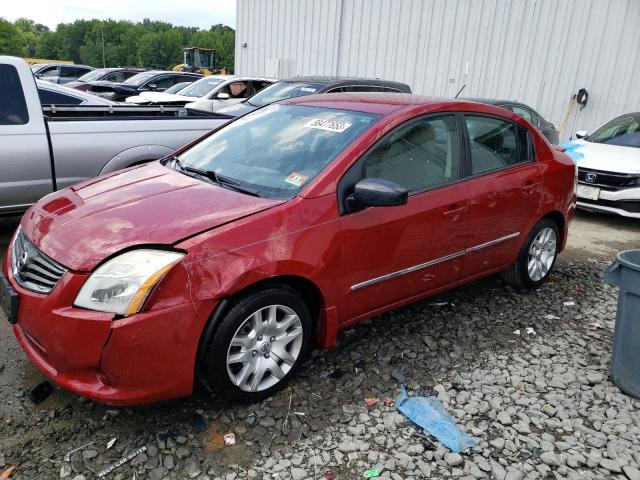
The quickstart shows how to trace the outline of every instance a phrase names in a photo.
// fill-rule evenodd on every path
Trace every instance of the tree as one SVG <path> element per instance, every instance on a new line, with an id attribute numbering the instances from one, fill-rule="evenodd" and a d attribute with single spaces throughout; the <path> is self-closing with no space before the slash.
<path id="1" fill-rule="evenodd" d="M 20 56 L 24 56 L 24 51 L 21 33 L 15 26 L 4 18 L 0 17 L 0 54 Z"/>

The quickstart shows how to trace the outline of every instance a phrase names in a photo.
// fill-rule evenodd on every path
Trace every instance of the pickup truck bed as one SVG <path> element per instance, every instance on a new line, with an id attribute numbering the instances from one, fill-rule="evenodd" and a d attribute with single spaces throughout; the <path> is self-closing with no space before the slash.
<path id="1" fill-rule="evenodd" d="M 13 57 L 0 56 L 0 215 L 19 213 L 43 196 L 57 189 L 112 171 L 163 157 L 204 134 L 228 122 L 230 117 L 217 114 L 203 114 L 176 107 L 100 106 L 46 107 L 43 112 L 31 70 L 23 60 Z"/>

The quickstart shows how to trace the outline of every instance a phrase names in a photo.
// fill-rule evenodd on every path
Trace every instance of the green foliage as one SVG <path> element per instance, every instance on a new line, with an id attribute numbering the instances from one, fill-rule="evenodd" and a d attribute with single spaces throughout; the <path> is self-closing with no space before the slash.
<path id="1" fill-rule="evenodd" d="M 146 19 L 137 23 L 121 20 L 77 20 L 72 23 L 62 23 L 53 31 L 26 18 L 21 18 L 12 23 L 0 17 L 0 54 L 63 60 L 70 60 L 98 67 L 107 66 L 141 66 L 147 68 L 170 68 L 182 62 L 182 49 L 186 46 L 217 49 L 216 68 L 226 68 L 233 71 L 234 62 L 235 32 L 232 28 L 220 24 L 211 26 L 210 30 L 203 30 L 193 27 L 175 26 L 169 23 Z"/>

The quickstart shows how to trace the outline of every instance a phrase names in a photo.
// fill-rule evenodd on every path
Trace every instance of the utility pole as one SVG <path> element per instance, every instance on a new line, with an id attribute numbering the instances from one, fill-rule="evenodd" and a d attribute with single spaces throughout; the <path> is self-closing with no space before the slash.
<path id="1" fill-rule="evenodd" d="M 103 68 L 107 67 L 106 66 L 105 53 L 104 36 L 104 32 L 103 23 L 101 23 L 101 28 L 102 46 L 102 50 L 103 64 Z"/>

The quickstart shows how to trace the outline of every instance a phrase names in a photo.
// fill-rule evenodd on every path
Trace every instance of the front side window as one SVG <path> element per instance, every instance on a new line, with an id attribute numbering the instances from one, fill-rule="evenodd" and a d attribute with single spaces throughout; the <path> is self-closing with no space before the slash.
<path id="1" fill-rule="evenodd" d="M 369 178 L 380 178 L 397 183 L 411 192 L 421 191 L 450 183 L 458 179 L 459 165 L 459 147 L 456 121 L 453 115 L 418 120 L 400 128 L 391 134 L 370 152 L 365 159 L 365 176 Z"/>
<path id="2" fill-rule="evenodd" d="M 291 198 L 307 185 L 349 145 L 363 132 L 376 122 L 380 116 L 368 113 L 295 105 L 272 105 L 236 120 L 195 145 L 180 155 L 179 159 L 182 166 L 211 171 L 244 187 L 256 190 L 260 196 L 271 198 Z"/>
<path id="3" fill-rule="evenodd" d="M 600 143 L 631 147 L 640 148 L 640 114 L 628 114 L 616 118 L 599 128 L 585 139 L 590 142 Z"/>
<path id="4" fill-rule="evenodd" d="M 54 66 L 50 67 L 48 67 L 41 69 L 43 70 L 38 71 L 38 76 L 44 78 L 53 77 L 58 76 L 58 71 L 59 73 L 58 67 Z"/>
<path id="5" fill-rule="evenodd" d="M 121 71 L 117 71 L 117 72 L 110 73 L 110 74 L 103 78 L 103 80 L 120 83 L 124 81 L 126 78 L 125 72 Z"/>
<path id="6" fill-rule="evenodd" d="M 216 93 L 225 93 L 229 95 L 229 98 L 246 98 L 248 91 L 248 82 L 244 81 L 237 81 L 224 86 Z"/>
<path id="7" fill-rule="evenodd" d="M 469 136 L 471 159 L 471 169 L 473 175 L 480 174 L 524 163 L 529 161 L 528 136 L 526 129 L 511 122 L 492 117 L 464 115 Z"/>
<path id="8" fill-rule="evenodd" d="M 18 73 L 14 66 L 6 64 L 0 64 L 0 125 L 20 125 L 28 123 L 29 119 L 28 112 L 22 87 Z"/>
<path id="9" fill-rule="evenodd" d="M 308 95 L 317 94 L 323 86 L 319 84 L 301 83 L 280 81 L 262 90 L 248 99 L 247 101 L 251 104 L 258 107 L 273 103 L 281 100 Z"/>
<path id="10" fill-rule="evenodd" d="M 146 86 L 149 87 L 154 84 L 156 89 L 165 89 L 173 85 L 177 82 L 177 77 L 171 76 L 166 77 L 159 77 L 151 80 Z"/>

